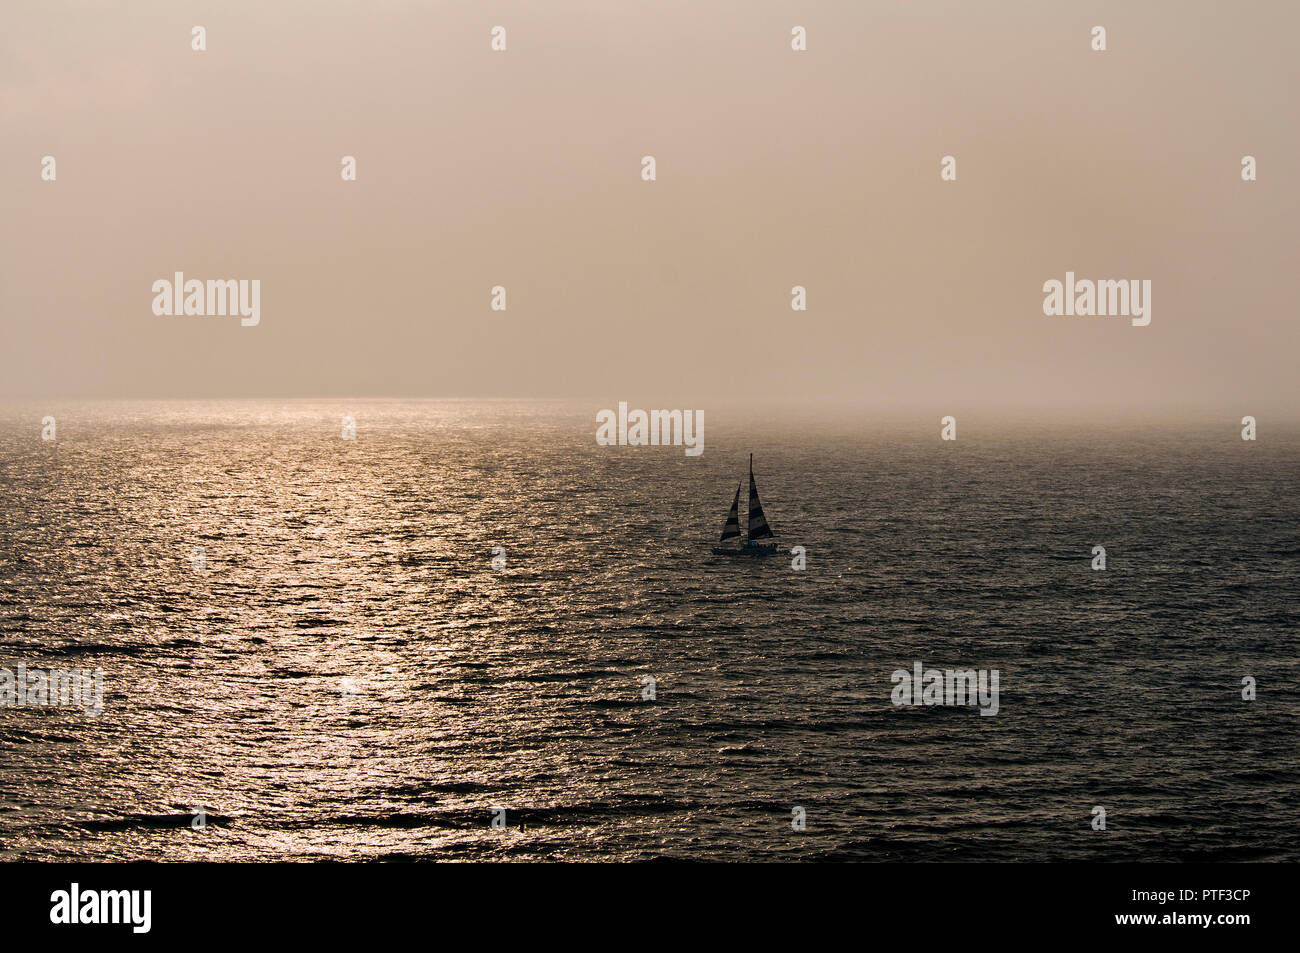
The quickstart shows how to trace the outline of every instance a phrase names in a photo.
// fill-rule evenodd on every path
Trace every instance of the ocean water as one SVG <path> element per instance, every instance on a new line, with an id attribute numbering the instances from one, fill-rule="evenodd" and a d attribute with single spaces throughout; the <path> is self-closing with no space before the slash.
<path id="1" fill-rule="evenodd" d="M 70 707 L 0 707 L 0 857 L 7 860 L 612 859 L 815 860 L 1297 860 L 1300 684 L 1296 657 L 1300 434 L 1271 431 L 1246 444 L 1235 426 L 1053 427 L 962 418 L 958 442 L 940 442 L 936 421 L 788 418 L 706 409 L 705 453 L 595 445 L 594 406 L 536 402 L 244 402 L 70 404 L 0 408 L 0 668 L 102 669 L 104 710 L 96 718 Z M 891 704 L 892 671 L 924 666 L 998 669 L 1000 711 Z M 709 554 L 751 451 L 768 516 L 783 547 L 772 559 L 735 562 Z M 44 415 L 57 417 L 57 441 L 40 440 Z M 1092 546 L 1106 546 L 1108 569 L 1092 571 Z M 356 417 L 356 441 L 341 440 L 341 416 Z M 806 547 L 806 570 L 793 570 L 789 548 Z M 1243 677 L 1256 678 L 1258 698 L 1242 700 Z M 1092 830 L 1094 806 L 1105 807 L 1107 830 Z M 644 677 L 655 678 L 655 700 L 642 700 Z M 806 813 L 806 831 L 791 828 L 796 806 Z"/>

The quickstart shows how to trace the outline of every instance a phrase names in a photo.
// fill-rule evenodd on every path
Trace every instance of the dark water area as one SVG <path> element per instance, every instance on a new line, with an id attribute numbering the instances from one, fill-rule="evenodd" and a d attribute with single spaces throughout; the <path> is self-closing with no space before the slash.
<path id="1" fill-rule="evenodd" d="M 938 422 L 780 420 L 706 409 L 705 453 L 690 458 L 678 447 L 598 447 L 592 405 L 512 402 L 262 402 L 91 404 L 0 408 L 0 668 L 102 669 L 103 709 L 96 717 L 75 706 L 0 706 L 0 858 L 8 860 L 607 859 L 1047 861 L 1297 860 L 1300 676 L 1296 660 L 1300 432 L 1262 429 L 1258 442 L 1241 441 L 1238 425 L 1092 428 L 963 423 L 957 442 L 940 441 Z M 971 706 L 894 706 L 891 673 L 913 667 L 997 669 L 1001 696 L 994 717 Z M 750 454 L 780 549 L 771 559 L 733 560 L 710 554 Z M 44 414 L 57 418 L 57 440 L 41 441 Z M 341 416 L 356 417 L 356 440 L 341 440 Z M 793 546 L 806 547 L 806 569 L 792 569 Z M 1096 545 L 1106 547 L 1107 569 L 1091 569 Z M 1256 679 L 1258 698 L 1242 700 L 1244 677 Z M 1092 829 L 1095 806 L 1105 807 L 1106 831 Z"/>

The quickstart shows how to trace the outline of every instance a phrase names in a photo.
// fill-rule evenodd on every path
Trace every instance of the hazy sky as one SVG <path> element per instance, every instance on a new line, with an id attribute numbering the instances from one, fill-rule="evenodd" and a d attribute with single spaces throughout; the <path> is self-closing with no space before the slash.
<path id="1" fill-rule="evenodd" d="M 1221 407 L 1229 414 L 1292 413 L 1300 404 L 1296 294 L 1300 4 L 1289 2 L 873 2 L 818 0 L 527 0 L 480 3 L 311 2 L 0 4 L 0 396 L 595 396 L 650 407 L 705 406 L 709 397 L 805 398 L 902 405 Z M 1152 281 L 1152 324 L 1140 329 L 1121 317 L 1045 317 L 1042 284 L 1070 270 L 1080 277 Z M 261 325 L 245 328 L 236 317 L 155 317 L 151 283 L 178 270 L 193 278 L 260 279 Z M 939 181 L 942 155 L 957 157 L 957 182 Z M 1259 181 L 1241 181 L 1241 156 L 1257 157 Z M 357 156 L 358 181 L 341 181 L 341 156 Z M 507 287 L 508 311 L 489 310 L 491 287 Z M 1109 51 L 1091 51 L 1090 28 L 1106 26 Z M 790 310 L 793 285 L 807 286 L 808 312 Z M 641 156 L 656 156 L 658 181 L 641 181 Z M 807 27 L 808 51 L 790 50 L 792 26 Z M 507 27 L 507 52 L 490 50 L 490 29 Z M 191 51 L 192 26 L 207 28 L 207 51 Z M 42 156 L 56 157 L 57 181 L 40 180 Z"/>

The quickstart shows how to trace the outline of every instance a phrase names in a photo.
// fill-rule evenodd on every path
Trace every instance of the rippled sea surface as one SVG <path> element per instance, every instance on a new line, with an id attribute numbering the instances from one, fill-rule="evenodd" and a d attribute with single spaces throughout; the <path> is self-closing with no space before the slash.
<path id="1" fill-rule="evenodd" d="M 937 421 L 786 419 L 706 410 L 705 453 L 595 445 L 594 405 L 504 402 L 256 402 L 13 405 L 0 409 L 0 668 L 103 669 L 103 714 L 58 707 L 0 707 L 0 858 L 61 860 L 440 859 L 1297 860 L 1300 684 L 1296 658 L 1300 435 L 1262 429 L 1259 442 L 1242 442 L 1234 419 L 1219 428 L 1083 430 L 964 419 L 957 443 L 939 441 Z M 1000 671 L 1000 712 L 983 718 L 974 707 L 893 707 L 890 674 L 913 663 Z M 742 563 L 709 554 L 751 452 L 781 555 Z M 1092 546 L 1106 546 L 1108 569 L 1092 571 Z M 45 414 L 57 418 L 57 441 L 40 439 Z M 807 569 L 791 569 L 793 545 L 806 546 Z M 341 439 L 342 416 L 356 417 L 356 440 Z M 1092 830 L 1093 807 L 1106 808 L 1107 831 Z M 1242 700 L 1243 677 L 1256 678 L 1258 698 Z M 807 831 L 792 830 L 793 808 L 806 809 Z M 644 677 L 656 679 L 655 700 L 643 700 Z"/>

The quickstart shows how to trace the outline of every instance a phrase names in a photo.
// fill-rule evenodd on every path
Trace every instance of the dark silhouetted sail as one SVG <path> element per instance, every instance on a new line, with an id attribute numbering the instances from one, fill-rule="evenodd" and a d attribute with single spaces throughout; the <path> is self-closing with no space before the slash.
<path id="1" fill-rule="evenodd" d="M 738 519 L 738 505 L 741 486 L 742 485 L 738 484 L 735 496 L 725 525 L 721 537 L 722 541 L 740 536 L 741 532 Z"/>
<path id="2" fill-rule="evenodd" d="M 748 539 L 753 540 L 771 537 L 775 535 L 766 520 L 758 494 L 752 468 L 752 453 L 750 459 L 749 505 L 748 526 Z"/>

